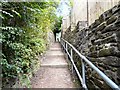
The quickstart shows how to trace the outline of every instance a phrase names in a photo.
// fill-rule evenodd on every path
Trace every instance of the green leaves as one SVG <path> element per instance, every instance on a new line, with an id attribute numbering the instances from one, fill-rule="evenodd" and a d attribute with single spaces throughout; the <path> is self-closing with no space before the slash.
<path id="1" fill-rule="evenodd" d="M 48 1 L 52 1 L 51 0 L 47 0 L 48 2 L 6 2 L 2 3 L 2 8 L 0 16 L 2 19 L 2 25 L 0 28 L 1 30 L 2 28 L 2 34 L 0 34 L 0 41 L 2 44 L 2 53 L 3 57 L 1 61 L 2 67 L 2 78 L 4 78 L 3 85 L 4 88 L 5 84 L 6 83 L 10 83 L 9 81 L 14 78 L 19 78 L 21 84 L 26 87 L 30 87 L 30 79 L 29 79 L 32 73 L 37 70 L 37 69 L 40 65 L 40 63 L 38 59 L 38 55 L 40 55 L 45 51 L 48 44 L 48 33 L 52 28 L 55 22 L 56 15 L 55 14 L 57 3 L 51 2 Z"/>
<path id="2" fill-rule="evenodd" d="M 60 17 L 56 18 L 55 23 L 53 28 L 53 32 L 56 33 L 60 32 L 61 30 L 62 19 L 61 15 Z"/>
<path id="3" fill-rule="evenodd" d="M 12 12 L 13 12 L 21 18 L 21 17 L 20 13 L 16 12 L 18 11 L 12 10 Z"/>
<path id="4" fill-rule="evenodd" d="M 5 27 L 1 27 L 0 25 L 0 29 L 5 30 L 17 30 L 17 28 L 7 26 Z"/>
<path id="5" fill-rule="evenodd" d="M 3 15 L 0 13 L 0 18 L 4 19 Z"/>
<path id="6" fill-rule="evenodd" d="M 14 17 L 12 14 L 6 11 L 0 10 L 1 13 L 2 11 L 2 13 L 7 15 L 11 17 Z"/>

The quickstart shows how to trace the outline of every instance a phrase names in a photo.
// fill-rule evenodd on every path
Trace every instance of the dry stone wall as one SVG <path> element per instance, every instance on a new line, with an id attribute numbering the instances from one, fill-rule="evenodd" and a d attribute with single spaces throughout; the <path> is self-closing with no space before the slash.
<path id="1" fill-rule="evenodd" d="M 66 32 L 65 31 L 64 39 L 65 39 L 75 46 L 76 48 L 92 62 L 109 77 L 117 84 L 120 85 L 120 1 L 119 4 L 115 6 L 107 11 L 100 15 L 99 19 L 98 19 L 88 27 L 81 30 L 79 27 L 81 26 L 78 23 L 74 31 L 70 31 L 71 27 L 70 26 Z M 106 84 L 99 76 L 95 71 L 89 68 L 89 66 L 86 66 L 86 74 L 88 77 L 86 78 L 88 84 L 86 85 L 90 88 L 109 88 Z M 79 68 L 80 66 L 81 68 L 80 60 L 76 55 L 74 55 L 75 61 Z"/>

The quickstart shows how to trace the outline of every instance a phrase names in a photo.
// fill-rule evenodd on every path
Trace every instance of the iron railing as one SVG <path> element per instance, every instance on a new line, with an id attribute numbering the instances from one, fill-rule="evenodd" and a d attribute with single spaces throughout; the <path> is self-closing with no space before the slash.
<path id="1" fill-rule="evenodd" d="M 117 90 L 115 89 L 120 90 L 119 86 L 117 85 L 109 78 L 100 70 L 91 62 L 89 61 L 91 60 L 89 60 L 84 56 L 72 45 L 68 42 L 62 38 L 61 37 L 61 41 L 60 41 L 63 48 L 66 52 L 68 56 L 69 57 L 73 67 L 74 67 L 75 70 L 81 83 L 82 87 L 86 89 L 87 90 L 88 89 L 86 84 L 85 73 L 86 69 L 85 71 L 85 64 L 88 64 L 92 69 L 96 71 L 99 75 L 111 88 Z M 76 65 L 75 64 L 74 60 L 73 59 L 73 50 L 76 52 L 81 59 L 81 62 L 82 66 L 81 64 L 82 68 L 82 76 L 81 76 L 79 71 Z M 70 54 L 68 51 L 68 45 L 70 48 Z"/>

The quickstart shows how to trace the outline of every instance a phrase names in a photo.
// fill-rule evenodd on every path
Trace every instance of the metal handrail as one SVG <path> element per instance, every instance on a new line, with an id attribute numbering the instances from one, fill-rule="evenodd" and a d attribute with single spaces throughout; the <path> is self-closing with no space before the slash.
<path id="1" fill-rule="evenodd" d="M 71 44 L 62 38 L 61 39 L 61 44 L 66 52 L 67 52 L 67 56 L 68 55 L 75 70 L 79 78 L 79 79 L 81 82 L 83 88 L 87 89 L 87 86 L 85 80 L 85 62 L 87 64 L 98 73 L 101 78 L 112 88 L 115 89 L 120 90 L 119 86 L 116 84 L 109 78 L 100 70 L 91 62 L 84 56 Z M 82 65 L 82 77 L 79 72 L 79 71 L 76 66 L 73 60 L 73 51 L 72 53 L 73 50 L 77 53 L 82 60 L 81 59 Z M 70 46 L 71 50 L 70 54 L 68 51 L 68 47 L 67 49 L 68 45 Z"/>

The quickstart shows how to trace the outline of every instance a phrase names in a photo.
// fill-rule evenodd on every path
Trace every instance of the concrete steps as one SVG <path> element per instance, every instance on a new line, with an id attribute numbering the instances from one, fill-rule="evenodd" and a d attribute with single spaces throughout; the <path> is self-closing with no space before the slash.
<path id="1" fill-rule="evenodd" d="M 59 44 L 60 43 L 54 43 L 50 48 L 46 54 L 44 59 L 42 60 L 40 69 L 33 80 L 34 84 L 31 86 L 34 88 L 75 88 L 74 84 L 72 80 L 71 75 L 68 69 L 68 64 L 65 59 L 64 57 L 64 53 L 63 53 Z"/>

